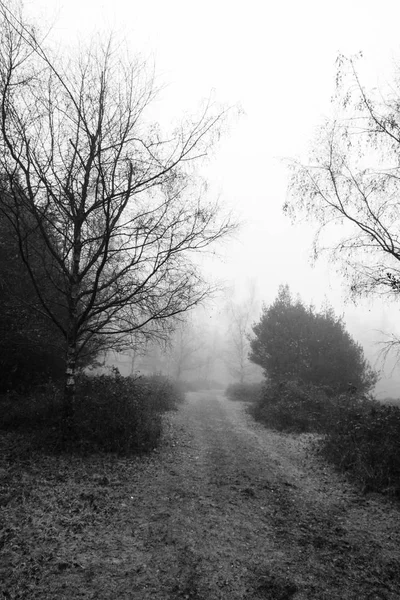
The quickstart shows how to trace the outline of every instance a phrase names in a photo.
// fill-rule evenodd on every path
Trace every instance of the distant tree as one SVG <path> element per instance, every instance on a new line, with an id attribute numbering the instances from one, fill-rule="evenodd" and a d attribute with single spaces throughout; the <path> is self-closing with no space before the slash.
<path id="1" fill-rule="evenodd" d="M 376 383 L 376 375 L 364 357 L 362 347 L 354 341 L 345 328 L 342 320 L 336 317 L 331 308 L 319 313 L 312 307 L 306 307 L 299 299 L 294 300 L 287 285 L 280 287 L 276 300 L 269 306 L 264 307 L 260 321 L 253 328 L 254 336 L 251 340 L 251 349 L 250 360 L 263 367 L 266 377 L 276 382 L 290 380 L 295 380 L 320 386 L 328 386 L 332 391 L 340 393 L 348 391 L 349 385 L 354 386 L 361 393 L 368 392 Z"/>
<path id="2" fill-rule="evenodd" d="M 314 241 L 315 257 L 327 250 L 349 280 L 351 294 L 355 297 L 365 295 L 377 294 L 397 300 L 400 290 L 400 110 L 400 73 L 398 66 L 393 82 L 384 89 L 365 90 L 357 70 L 355 59 L 339 56 L 335 102 L 336 117 L 323 123 L 316 138 L 308 165 L 294 161 L 289 194 L 285 209 L 294 219 L 302 214 L 314 220 L 320 225 Z M 387 348 L 400 348 L 400 338 L 392 338 Z"/>
<path id="3" fill-rule="evenodd" d="M 241 301 L 235 301 L 232 295 L 229 299 L 226 306 L 226 313 L 228 322 L 227 335 L 227 346 L 224 356 L 226 366 L 230 374 L 236 382 L 244 383 L 255 377 L 258 379 L 255 365 L 249 361 L 251 324 L 254 320 L 256 312 L 256 295 L 254 282 L 250 282 L 247 298 Z"/>
<path id="4" fill-rule="evenodd" d="M 75 57 L 55 57 L 44 45 L 37 30 L 23 19 L 12 4 L 0 1 L 0 166 L 7 179 L 0 208 L 11 224 L 18 238 L 20 253 L 39 301 L 37 311 L 53 322 L 63 336 L 66 354 L 65 420 L 70 421 L 74 405 L 76 368 L 78 359 L 95 340 L 99 347 L 120 349 L 129 344 L 129 334 L 141 330 L 149 337 L 176 315 L 183 313 L 203 300 L 214 289 L 204 281 L 191 256 L 227 234 L 233 229 L 232 221 L 221 216 L 218 205 L 205 199 L 205 190 L 197 184 L 189 165 L 206 154 L 220 132 L 226 111 L 216 111 L 207 103 L 199 118 L 182 123 L 170 135 L 162 136 L 158 126 L 149 124 L 145 112 L 155 95 L 152 81 L 146 76 L 146 66 L 138 61 L 122 61 L 109 40 L 103 44 L 91 44 Z M 43 244 L 57 267 L 57 278 L 47 266 L 46 286 L 34 267 L 42 252 Z M 61 319 L 53 304 L 55 289 L 62 296 Z M 36 236 L 24 236 L 28 226 L 35 228 Z"/>
<path id="5" fill-rule="evenodd" d="M 166 353 L 168 357 L 169 369 L 169 373 L 176 381 L 180 381 L 187 374 L 201 368 L 202 362 L 201 351 L 204 345 L 199 331 L 191 324 L 187 321 L 178 324 L 167 345 Z"/>

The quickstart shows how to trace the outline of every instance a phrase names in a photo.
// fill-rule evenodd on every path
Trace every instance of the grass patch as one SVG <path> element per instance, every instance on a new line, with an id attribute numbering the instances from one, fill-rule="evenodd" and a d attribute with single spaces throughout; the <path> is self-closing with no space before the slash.
<path id="1" fill-rule="evenodd" d="M 99 553 L 101 548 L 115 545 L 115 536 L 126 528 L 125 516 L 138 466 L 136 460 L 108 454 L 89 455 L 83 460 L 79 455 L 46 455 L 29 446 L 27 432 L 0 432 L 0 508 L 2 515 L 2 525 L 0 529 L 0 598 L 19 600 L 31 599 L 44 600 L 80 598 L 111 598 L 114 593 L 113 574 L 108 565 L 100 562 Z M 105 571 L 109 578 L 101 584 L 96 583 Z M 93 570 L 94 580 L 90 579 Z"/>

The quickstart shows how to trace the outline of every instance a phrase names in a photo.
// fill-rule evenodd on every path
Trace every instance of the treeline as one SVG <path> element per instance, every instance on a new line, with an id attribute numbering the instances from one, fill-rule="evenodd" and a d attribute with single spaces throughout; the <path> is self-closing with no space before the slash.
<path id="1" fill-rule="evenodd" d="M 365 358 L 361 346 L 355 342 L 346 330 L 343 322 L 330 308 L 320 311 L 293 298 L 287 286 L 282 286 L 275 301 L 269 306 L 264 307 L 260 321 L 253 326 L 250 359 L 263 368 L 265 380 L 260 386 L 237 384 L 229 386 L 226 393 L 230 399 L 251 401 L 250 411 L 254 417 L 269 427 L 282 431 L 301 432 L 314 432 L 322 434 L 321 449 L 324 455 L 340 469 L 351 473 L 361 484 L 364 490 L 382 491 L 395 495 L 400 495 L 400 457 L 398 441 L 400 437 L 400 407 L 379 404 L 371 394 L 378 377 Z"/>

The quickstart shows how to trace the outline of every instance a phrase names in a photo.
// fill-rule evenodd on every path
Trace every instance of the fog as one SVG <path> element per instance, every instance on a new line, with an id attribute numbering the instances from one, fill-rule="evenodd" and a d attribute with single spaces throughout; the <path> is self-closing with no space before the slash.
<path id="1" fill-rule="evenodd" d="M 367 86 L 375 86 L 389 79 L 393 64 L 399 61 L 398 28 L 399 4 L 393 1 L 384 0 L 377 11 L 376 3 L 356 1 L 349 4 L 343 0 L 330 5 L 311 0 L 268 3 L 253 0 L 245 4 L 227 1 L 194 3 L 173 0 L 168 3 L 158 0 L 136 3 L 120 0 L 97 2 L 90 0 L 71 1 L 33 0 L 26 5 L 31 13 L 48 23 L 51 35 L 62 44 L 74 43 L 76 38 L 113 30 L 154 66 L 160 92 L 152 114 L 162 125 L 196 110 L 200 101 L 210 95 L 222 104 L 240 108 L 241 115 L 233 117 L 209 161 L 202 166 L 202 174 L 208 181 L 210 195 L 217 197 L 241 225 L 234 238 L 215 249 L 217 254 L 202 258 L 202 267 L 209 278 L 220 283 L 221 293 L 188 318 L 186 348 L 191 355 L 184 369 L 186 376 L 192 377 L 195 370 L 207 372 L 208 378 L 226 382 L 232 376 L 229 372 L 229 321 L 226 312 L 229 295 L 239 303 L 247 300 L 251 286 L 255 285 L 257 300 L 251 319 L 257 320 L 262 303 L 272 303 L 280 284 L 285 283 L 306 302 L 318 306 L 327 301 L 342 315 L 349 331 L 363 346 L 367 357 L 382 373 L 376 392 L 380 396 L 398 396 L 399 372 L 392 357 L 383 365 L 379 358 L 380 343 L 387 333 L 397 332 L 398 307 L 382 299 L 370 298 L 354 304 L 349 301 L 347 284 L 336 271 L 335 266 L 322 259 L 312 266 L 310 258 L 315 225 L 303 222 L 291 223 L 281 210 L 287 196 L 288 174 L 285 159 L 299 157 L 306 161 L 316 129 L 324 117 L 332 114 L 331 102 L 335 81 L 335 63 L 338 53 L 352 54 L 362 51 L 361 75 Z M 138 357 L 136 365 L 144 370 L 157 369 L 176 373 L 179 342 L 175 337 L 167 350 L 153 348 L 146 360 Z M 132 367 L 132 357 L 108 357 L 107 362 L 129 371 Z"/>

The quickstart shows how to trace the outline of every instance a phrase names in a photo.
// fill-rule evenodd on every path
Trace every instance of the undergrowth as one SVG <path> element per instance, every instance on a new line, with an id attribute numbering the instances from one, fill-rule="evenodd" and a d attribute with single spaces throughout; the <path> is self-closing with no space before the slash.
<path id="1" fill-rule="evenodd" d="M 400 407 L 388 405 L 382 405 L 377 402 L 361 400 L 347 405 L 342 401 L 335 419 L 331 424 L 323 443 L 322 451 L 327 458 L 342 470 L 350 472 L 362 485 L 364 491 L 379 491 L 393 495 L 400 496 Z"/>
<path id="2" fill-rule="evenodd" d="M 300 384 L 296 381 L 269 383 L 265 384 L 257 402 L 249 409 L 256 420 L 263 422 L 273 429 L 297 432 L 320 432 L 325 430 L 333 416 L 334 404 L 328 390 L 308 384 Z"/>
<path id="3" fill-rule="evenodd" d="M 259 398 L 263 387 L 261 383 L 233 383 L 228 385 L 225 391 L 225 394 L 230 400 L 235 401 L 256 402 Z"/>
<path id="4" fill-rule="evenodd" d="M 371 398 L 355 393 L 336 395 L 328 388 L 318 387 L 293 381 L 275 383 L 269 382 L 264 387 L 256 402 L 249 407 L 249 411 L 255 419 L 274 429 L 299 433 L 314 432 L 322 434 L 320 448 L 323 455 L 340 470 L 347 472 L 360 483 L 364 491 L 377 491 L 400 496 L 400 407 L 391 405 L 383 405 Z"/>
<path id="5" fill-rule="evenodd" d="M 60 387 L 51 382 L 39 387 L 26 396 L 10 393 L 0 398 L 0 429 L 25 431 L 38 444 L 44 448 L 56 450 L 102 451 L 113 452 L 125 455 L 139 453 L 153 449 L 159 441 L 162 430 L 162 414 L 167 411 L 176 409 L 179 403 L 183 401 L 183 393 L 179 390 L 167 379 L 161 376 L 126 378 L 116 372 L 111 375 L 105 375 L 93 377 L 82 375 L 78 379 L 73 421 L 67 440 L 63 429 L 62 416 L 62 391 Z"/>

